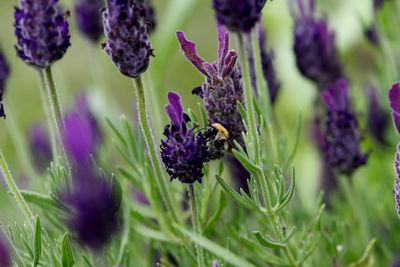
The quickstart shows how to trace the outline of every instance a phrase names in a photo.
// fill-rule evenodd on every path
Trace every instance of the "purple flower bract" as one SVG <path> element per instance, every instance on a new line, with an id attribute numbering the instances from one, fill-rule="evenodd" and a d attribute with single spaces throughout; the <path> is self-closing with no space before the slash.
<path id="1" fill-rule="evenodd" d="M 103 28 L 102 17 L 102 9 L 104 6 L 104 0 L 78 0 L 75 8 L 76 20 L 79 30 L 90 40 L 95 43 L 100 39 L 104 32 Z"/>

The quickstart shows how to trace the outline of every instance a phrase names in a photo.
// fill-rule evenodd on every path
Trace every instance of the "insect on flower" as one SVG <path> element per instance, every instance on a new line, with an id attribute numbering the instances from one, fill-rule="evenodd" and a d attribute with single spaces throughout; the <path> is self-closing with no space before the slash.
<path id="1" fill-rule="evenodd" d="M 214 123 L 205 130 L 204 135 L 207 144 L 208 156 L 209 160 L 215 160 L 220 158 L 224 156 L 224 151 L 231 147 L 229 143 L 229 133 L 227 129 L 222 125 L 219 123 Z"/>

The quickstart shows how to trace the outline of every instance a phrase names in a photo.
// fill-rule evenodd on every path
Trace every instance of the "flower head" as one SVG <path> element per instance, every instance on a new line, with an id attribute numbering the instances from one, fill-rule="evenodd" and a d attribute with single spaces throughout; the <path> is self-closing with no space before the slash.
<path id="1" fill-rule="evenodd" d="M 1 103 L 5 89 L 7 80 L 10 74 L 10 70 L 4 54 L 0 50 L 0 117 L 4 117 L 5 119 L 5 115 L 2 103 Z"/>
<path id="2" fill-rule="evenodd" d="M 111 58 L 113 62 L 118 68 L 122 74 L 132 78 L 136 78 L 142 73 L 147 70 L 152 53 L 152 49 L 149 41 L 148 30 L 146 23 L 147 12 L 145 6 L 137 0 L 128 0 L 124 1 L 116 0 L 108 0 L 108 5 L 103 14 L 103 20 L 105 32 L 107 38 L 106 42 L 103 46 L 106 52 Z"/>
<path id="3" fill-rule="evenodd" d="M 219 44 L 218 55 L 218 60 L 212 63 L 207 62 L 197 55 L 196 50 L 196 45 L 194 42 L 187 40 L 183 32 L 177 32 L 177 37 L 185 56 L 206 78 L 204 84 L 200 87 L 194 89 L 193 93 L 201 97 L 208 114 L 210 124 L 219 123 L 228 130 L 230 138 L 242 143 L 241 133 L 245 130 L 242 121 L 240 114 L 237 108 L 237 102 L 243 103 L 243 90 L 240 70 L 235 65 L 237 57 L 237 53 L 231 49 L 229 52 L 229 34 L 223 25 L 218 25 L 218 40 Z"/>
<path id="4" fill-rule="evenodd" d="M 400 132 L 400 82 L 396 82 L 398 83 L 393 84 L 389 92 L 389 96 L 388 94 L 390 106 L 392 111 L 392 115 L 394 122 L 395 125 L 398 132 L 399 134 Z"/>
<path id="5" fill-rule="evenodd" d="M 50 141 L 48 136 L 41 124 L 36 123 L 31 127 L 29 137 L 29 145 L 33 161 L 37 169 L 43 172 L 47 167 L 52 159 L 52 153 Z"/>
<path id="6" fill-rule="evenodd" d="M 0 239 L 0 266 L 3 267 L 11 267 L 11 259 L 9 249 L 7 245 L 3 239 Z"/>
<path id="7" fill-rule="evenodd" d="M 368 108 L 367 125 L 368 129 L 375 141 L 381 144 L 386 144 L 386 139 L 385 134 L 390 122 L 390 116 L 386 110 L 381 104 L 379 100 L 378 92 L 374 88 L 370 88 L 368 92 Z"/>
<path id="8" fill-rule="evenodd" d="M 168 97 L 169 103 L 165 109 L 170 119 L 170 124 L 165 127 L 164 134 L 167 140 L 162 140 L 161 145 L 161 156 L 171 180 L 176 179 L 180 180 L 183 183 L 193 183 L 197 181 L 201 183 L 203 175 L 202 169 L 203 169 L 204 162 L 208 160 L 206 142 L 206 140 L 201 132 L 196 134 L 193 128 L 188 128 L 188 124 L 190 120 L 186 113 L 183 112 L 183 107 L 181 101 L 180 96 L 173 92 L 169 92 Z"/>
<path id="9" fill-rule="evenodd" d="M 296 62 L 299 70 L 303 76 L 317 83 L 320 89 L 323 89 L 339 78 L 343 77 L 341 65 L 336 51 L 334 33 L 329 30 L 327 22 L 325 19 L 318 19 L 314 18 L 315 5 L 314 0 L 308 0 L 308 5 L 304 4 L 303 0 L 297 0 L 297 10 L 292 12 L 295 18 L 294 33 L 294 50 L 296 58 Z"/>
<path id="10" fill-rule="evenodd" d="M 19 57 L 28 64 L 32 65 L 38 68 L 45 68 L 55 61 L 61 59 L 66 52 L 70 44 L 69 25 L 57 4 L 58 0 L 43 0 L 39 1 L 25 0 L 20 0 L 20 7 L 15 9 L 14 18 L 15 16 L 15 32 L 17 39 L 16 51 Z"/>
<path id="11" fill-rule="evenodd" d="M 327 113 L 325 123 L 323 146 L 323 151 L 325 159 L 331 168 L 341 173 L 350 174 L 360 166 L 365 164 L 367 160 L 367 156 L 361 151 L 360 144 L 360 138 L 357 119 L 350 109 L 347 91 L 347 84 L 345 80 L 338 80 L 324 91 L 323 90 L 322 97 L 327 109 Z"/>
<path id="12" fill-rule="evenodd" d="M 400 215 L 400 145 L 398 145 L 397 148 L 397 150 L 395 158 L 395 181 L 394 185 L 393 194 L 395 202 L 396 212 L 397 210 L 398 215 Z"/>
<path id="13" fill-rule="evenodd" d="M 85 171 L 79 170 L 74 173 L 72 188 L 61 194 L 61 199 L 70 207 L 71 211 L 67 219 L 67 224 L 71 230 L 75 233 L 80 241 L 92 249 L 96 250 L 100 249 L 109 242 L 112 237 L 120 228 L 120 217 L 118 213 L 120 206 L 120 200 L 110 180 L 95 174 L 90 169 Z"/>
<path id="14" fill-rule="evenodd" d="M 99 41 L 104 32 L 103 28 L 102 19 L 102 9 L 104 6 L 104 0 L 78 0 L 76 6 L 75 5 L 76 20 L 78 28 L 89 40 L 95 43 Z"/>
<path id="15" fill-rule="evenodd" d="M 267 0 L 213 0 L 213 6 L 215 10 L 216 14 L 217 21 L 225 26 L 229 29 L 233 31 L 242 32 L 250 32 L 260 18 L 262 9 Z"/>

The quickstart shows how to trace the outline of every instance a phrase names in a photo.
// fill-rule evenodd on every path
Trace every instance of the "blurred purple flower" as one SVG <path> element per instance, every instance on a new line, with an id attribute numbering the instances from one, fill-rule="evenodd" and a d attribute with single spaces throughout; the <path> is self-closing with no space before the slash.
<path id="1" fill-rule="evenodd" d="M 384 4 L 384 0 L 373 0 L 374 2 L 374 9 L 377 11 L 382 8 L 383 4 Z"/>
<path id="2" fill-rule="evenodd" d="M 243 90 L 240 70 L 235 65 L 237 57 L 237 53 L 231 49 L 229 52 L 229 34 L 224 26 L 219 24 L 217 28 L 218 32 L 218 40 L 219 44 L 218 53 L 218 60 L 212 63 L 208 63 L 198 56 L 196 52 L 196 45 L 194 42 L 187 40 L 184 33 L 179 31 L 176 34 L 184 54 L 187 59 L 205 76 L 206 80 L 202 86 L 194 89 L 192 92 L 202 98 L 205 108 L 207 111 L 210 124 L 219 123 L 228 130 L 230 138 L 237 141 L 241 144 L 243 144 L 241 132 L 245 131 L 240 114 L 237 108 L 237 102 L 244 103 L 243 96 Z"/>
<path id="3" fill-rule="evenodd" d="M 260 22 L 258 25 L 259 47 L 260 45 L 261 61 L 262 65 L 263 75 L 267 83 L 271 102 L 273 104 L 276 100 L 281 86 L 280 82 L 277 78 L 274 63 L 274 53 L 272 50 L 268 51 L 266 49 L 266 40 L 265 33 L 263 27 Z"/>
<path id="4" fill-rule="evenodd" d="M 104 30 L 103 31 L 102 14 L 102 9 L 105 5 L 103 0 L 78 0 L 76 6 L 75 5 L 76 20 L 78 28 L 84 35 L 86 37 L 92 42 L 97 43 L 103 34 Z"/>
<path id="5" fill-rule="evenodd" d="M 248 186 L 247 182 L 250 178 L 250 174 L 246 169 L 233 155 L 227 154 L 225 158 L 227 165 L 230 169 L 230 173 L 231 173 L 234 184 L 235 189 L 239 192 L 241 188 L 242 189 L 246 192 L 248 192 Z"/>
<path id="6" fill-rule="evenodd" d="M 315 82 L 321 90 L 343 76 L 341 65 L 337 53 L 334 40 L 334 33 L 329 30 L 327 22 L 325 19 L 319 19 L 314 18 L 315 4 L 314 0 L 306 0 L 307 5 L 303 2 L 304 0 L 297 0 L 297 9 L 292 12 L 295 20 L 294 31 L 294 50 L 296 58 L 296 62 L 299 70 L 303 76 Z"/>
<path id="7" fill-rule="evenodd" d="M 398 145 L 397 148 L 395 159 L 395 181 L 394 185 L 393 194 L 394 197 L 396 210 L 398 215 L 400 215 L 400 145 Z"/>
<path id="8" fill-rule="evenodd" d="M 42 172 L 46 170 L 49 165 L 49 163 L 52 159 L 52 153 L 51 146 L 49 138 L 42 125 L 37 123 L 32 126 L 30 130 L 29 139 L 29 144 L 30 150 L 34 164 L 37 169 Z"/>
<path id="9" fill-rule="evenodd" d="M 64 14 L 61 13 L 60 9 L 57 5 L 58 0 L 43 0 L 39 1 L 25 0 L 20 0 L 20 7 L 15 9 L 14 15 L 15 19 L 14 27 L 17 40 L 16 50 L 19 57 L 28 64 L 40 68 L 46 68 L 55 61 L 61 59 L 66 52 L 70 44 L 69 26 Z"/>
<path id="10" fill-rule="evenodd" d="M 147 25 L 148 29 L 148 33 L 151 34 L 156 28 L 157 23 L 156 20 L 155 11 L 153 6 L 151 2 L 151 0 L 141 0 L 141 2 L 145 8 L 146 10 L 145 24 Z"/>
<path id="11" fill-rule="evenodd" d="M 398 132 L 399 134 L 400 132 L 400 82 L 396 82 L 398 83 L 393 84 L 390 90 L 388 95 L 389 99 L 390 106 L 392 111 L 392 115 L 394 122 L 395 125 Z"/>
<path id="12" fill-rule="evenodd" d="M 260 18 L 262 9 L 266 2 L 266 0 L 213 0 L 213 6 L 215 10 L 217 21 L 222 24 L 226 26 L 229 30 L 237 32 L 243 32 L 247 33 L 250 32 Z"/>
<path id="13" fill-rule="evenodd" d="M 103 22 L 107 39 L 103 46 L 106 52 L 111 58 L 113 62 L 118 68 L 122 74 L 132 78 L 136 78 L 142 73 L 147 70 L 151 56 L 153 52 L 149 41 L 148 30 L 146 23 L 146 7 L 137 0 L 128 0 L 124 1 L 116 0 L 108 0 L 108 5 L 103 14 Z"/>
<path id="14" fill-rule="evenodd" d="M 146 197 L 144 193 L 139 190 L 135 188 L 133 190 L 133 195 L 135 200 L 139 203 L 143 205 L 149 205 L 150 203 Z"/>
<path id="15" fill-rule="evenodd" d="M 373 138 L 376 142 L 383 145 L 387 143 L 385 135 L 389 125 L 390 119 L 389 115 L 385 108 L 380 103 L 377 90 L 374 88 L 370 88 L 367 93 L 368 93 L 368 110 L 367 123 L 367 127 Z"/>
<path id="16" fill-rule="evenodd" d="M 364 29 L 364 35 L 366 38 L 372 45 L 377 46 L 379 45 L 380 40 L 379 35 L 377 30 L 376 25 L 373 24 Z"/>
<path id="17" fill-rule="evenodd" d="M 0 266 L 3 267 L 11 267 L 11 258 L 8 246 L 2 238 L 0 238 Z"/>
<path id="18" fill-rule="evenodd" d="M 357 119 L 350 109 L 348 96 L 347 92 L 348 90 L 346 81 L 342 79 L 337 81 L 322 92 L 322 98 L 327 109 L 327 115 L 325 121 L 325 127 L 323 131 L 324 136 L 323 151 L 325 158 L 330 167 L 334 170 L 344 174 L 350 174 L 360 166 L 365 164 L 367 160 L 367 156 L 361 151 L 360 144 L 360 138 Z"/>
<path id="19" fill-rule="evenodd" d="M 107 244 L 111 239 L 113 235 L 117 233 L 120 228 L 120 217 L 118 213 L 120 206 L 120 200 L 110 181 L 103 177 L 93 174 L 93 170 L 88 169 L 84 170 L 79 170 L 74 172 L 73 183 L 71 188 L 62 193 L 61 198 L 72 210 L 67 219 L 67 224 L 71 230 L 75 233 L 80 241 L 85 245 L 95 250 L 99 250 Z"/>
<path id="20" fill-rule="evenodd" d="M 8 64 L 4 55 L 0 49 L 0 117 L 1 117 L 5 118 L 5 114 L 2 102 L 3 99 L 3 95 L 5 91 L 6 85 L 6 83 L 10 74 L 10 70 Z"/>
<path id="21" fill-rule="evenodd" d="M 165 127 L 164 133 L 166 140 L 161 140 L 161 157 L 166 167 L 167 172 L 170 176 L 172 181 L 173 179 L 177 179 L 184 183 L 193 183 L 197 181 L 201 184 L 203 175 L 202 171 L 204 163 L 207 159 L 207 153 L 206 140 L 201 132 L 195 134 L 194 130 L 187 127 L 190 120 L 187 114 L 183 110 L 180 96 L 173 92 L 167 93 L 169 102 L 165 109 L 171 121 L 171 123 Z"/>

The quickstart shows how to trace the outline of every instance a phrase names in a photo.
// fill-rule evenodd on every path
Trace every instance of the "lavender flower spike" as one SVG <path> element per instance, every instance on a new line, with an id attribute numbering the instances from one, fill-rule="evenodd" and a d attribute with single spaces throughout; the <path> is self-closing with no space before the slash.
<path id="1" fill-rule="evenodd" d="M 17 40 L 16 50 L 19 57 L 28 64 L 40 68 L 45 68 L 54 62 L 62 58 L 70 45 L 69 25 L 57 4 L 58 0 L 43 0 L 39 1 L 25 0 L 20 0 L 20 7 L 15 9 L 14 15 L 15 19 L 14 27 Z"/>
<path id="2" fill-rule="evenodd" d="M 400 214 L 400 145 L 398 145 L 397 148 L 397 150 L 395 158 L 395 182 L 393 191 L 393 195 L 394 197 L 396 210 L 399 216 Z"/>
<path id="3" fill-rule="evenodd" d="M 178 31 L 176 35 L 185 56 L 205 77 L 205 81 L 203 85 L 194 89 L 193 93 L 201 97 L 208 114 L 210 124 L 219 123 L 228 130 L 231 139 L 242 143 L 241 133 L 245 130 L 241 118 L 240 114 L 237 108 L 237 102 L 244 103 L 243 98 L 243 88 L 241 78 L 241 73 L 238 67 L 235 66 L 237 57 L 237 53 L 231 49 L 229 52 L 229 34 L 225 27 L 219 24 L 218 27 L 218 40 L 219 44 L 218 53 L 218 60 L 212 63 L 207 62 L 197 55 L 196 50 L 196 44 L 186 38 L 184 33 Z"/>
<path id="4" fill-rule="evenodd" d="M 367 156 L 361 151 L 360 144 L 360 138 L 357 119 L 350 110 L 349 101 L 347 93 L 347 84 L 345 80 L 339 80 L 323 91 L 322 96 L 323 100 L 327 108 L 327 114 L 325 124 L 323 146 L 323 151 L 325 159 L 331 168 L 341 173 L 350 174 L 356 170 L 360 166 L 365 164 L 367 160 Z"/>
<path id="5" fill-rule="evenodd" d="M 104 30 L 103 31 L 102 16 L 102 9 L 104 6 L 104 0 L 78 0 L 76 6 L 75 5 L 76 20 L 78 28 L 88 39 L 94 43 L 97 43 L 103 34 Z"/>
<path id="6" fill-rule="evenodd" d="M 136 78 L 142 73 L 147 70 L 151 56 L 153 51 L 149 42 L 148 27 L 146 24 L 146 7 L 137 0 L 128 0 L 124 1 L 114 0 L 108 0 L 108 6 L 103 15 L 103 22 L 107 39 L 106 43 L 103 46 L 106 52 L 111 58 L 113 62 L 118 68 L 122 74 L 132 78 Z"/>
<path id="7" fill-rule="evenodd" d="M 232 31 L 239 32 L 243 32 L 247 33 L 250 32 L 260 18 L 263 7 L 267 0 L 213 0 L 213 6 L 215 10 L 216 16 L 218 22 L 224 25 Z"/>
<path id="8" fill-rule="evenodd" d="M 176 179 L 180 180 L 183 183 L 193 183 L 197 181 L 201 184 L 203 175 L 202 171 L 204 163 L 207 159 L 208 152 L 207 154 L 206 140 L 201 132 L 195 134 L 194 130 L 187 127 L 190 120 L 186 113 L 183 112 L 183 109 L 180 96 L 173 92 L 169 92 L 168 97 L 169 103 L 165 109 L 171 121 L 171 123 L 165 127 L 164 134 L 167 140 L 162 140 L 161 145 L 161 157 L 166 167 L 167 172 L 170 176 L 171 180 Z"/>
<path id="9" fill-rule="evenodd" d="M 396 82 L 398 83 L 393 84 L 389 92 L 389 96 L 388 94 L 390 106 L 392 111 L 392 115 L 394 122 L 395 125 L 398 132 L 399 134 L 400 132 L 400 82 Z"/>
<path id="10" fill-rule="evenodd" d="M 10 74 L 10 71 L 5 57 L 2 52 L 1 50 L 0 52 L 0 117 L 1 117 L 5 118 L 5 114 L 2 103 L 3 93 L 4 95 L 7 80 Z"/>
<path id="11" fill-rule="evenodd" d="M 292 11 L 295 20 L 294 31 L 294 50 L 296 58 L 296 62 L 299 70 L 303 76 L 315 82 L 321 90 L 325 88 L 336 80 L 343 77 L 342 69 L 338 57 L 335 45 L 334 33 L 329 30 L 327 22 L 325 19 L 319 19 L 314 18 L 315 4 L 314 0 L 304 0 L 309 4 L 306 6 L 303 0 L 297 0 L 297 10 Z"/>

